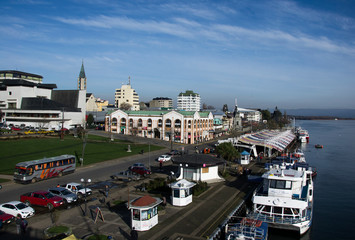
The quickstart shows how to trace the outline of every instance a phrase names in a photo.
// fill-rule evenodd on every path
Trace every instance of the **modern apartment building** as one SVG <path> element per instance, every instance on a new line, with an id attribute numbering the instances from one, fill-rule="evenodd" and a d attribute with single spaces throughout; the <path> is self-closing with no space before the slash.
<path id="1" fill-rule="evenodd" d="M 135 90 L 131 87 L 130 78 L 129 79 L 129 83 L 126 85 L 122 85 L 121 88 L 115 90 L 115 106 L 119 108 L 121 108 L 121 104 L 125 103 L 130 105 L 131 106 L 131 110 L 137 111 L 140 110 L 139 101 L 139 97 Z"/>
<path id="2" fill-rule="evenodd" d="M 188 90 L 184 93 L 181 92 L 178 96 L 177 101 L 177 108 L 178 110 L 193 111 L 200 111 L 201 105 L 201 101 L 200 96 L 198 93 L 194 93 L 192 90 Z"/>
<path id="3" fill-rule="evenodd" d="M 172 109 L 173 107 L 173 102 L 171 98 L 163 97 L 157 97 L 152 99 L 149 103 L 149 107 L 152 108 L 168 109 Z"/>

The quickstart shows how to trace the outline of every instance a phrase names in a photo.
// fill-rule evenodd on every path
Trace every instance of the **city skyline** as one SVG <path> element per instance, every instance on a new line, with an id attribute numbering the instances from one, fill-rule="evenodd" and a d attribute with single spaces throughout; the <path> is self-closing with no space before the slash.
<path id="1" fill-rule="evenodd" d="M 84 1 L 77 0 L 56 2 L 37 0 L 3 0 L 0 19 L 1 36 L 0 40 L 1 70 L 17 70 L 42 75 L 44 83 L 56 83 L 59 89 L 76 89 L 81 65 L 83 60 L 87 79 L 87 91 L 102 99 L 106 99 L 114 103 L 115 90 L 127 83 L 130 76 L 132 88 L 136 90 L 141 101 L 147 102 L 156 97 L 168 97 L 173 99 L 175 106 L 178 94 L 190 89 L 201 95 L 201 103 L 221 108 L 226 103 L 231 110 L 237 97 L 239 107 L 272 109 L 276 106 L 281 109 L 290 108 L 354 108 L 355 70 L 353 63 L 355 59 L 355 29 L 354 18 L 355 2 L 345 0 L 303 1 L 283 1 L 279 0 L 261 1 L 103 1 L 96 0 Z"/>

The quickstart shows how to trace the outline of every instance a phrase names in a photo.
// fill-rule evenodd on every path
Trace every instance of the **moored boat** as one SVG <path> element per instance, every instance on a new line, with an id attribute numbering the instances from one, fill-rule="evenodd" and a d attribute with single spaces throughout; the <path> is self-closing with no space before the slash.
<path id="1" fill-rule="evenodd" d="M 230 223 L 225 226 L 225 239 L 228 240 L 266 240 L 268 236 L 268 223 L 257 220 L 246 218 L 242 218 L 239 222 L 235 223 Z"/>
<path id="2" fill-rule="evenodd" d="M 307 168 L 297 167 L 297 169 L 281 169 L 276 166 L 263 174 L 263 183 L 259 189 L 253 194 L 253 212 L 247 217 L 269 223 L 269 227 L 297 231 L 301 236 L 310 228 L 312 220 L 313 196 L 313 188 L 312 171 Z"/>
<path id="3" fill-rule="evenodd" d="M 317 144 L 316 143 L 315 148 L 323 148 L 323 145 L 319 144 Z"/>

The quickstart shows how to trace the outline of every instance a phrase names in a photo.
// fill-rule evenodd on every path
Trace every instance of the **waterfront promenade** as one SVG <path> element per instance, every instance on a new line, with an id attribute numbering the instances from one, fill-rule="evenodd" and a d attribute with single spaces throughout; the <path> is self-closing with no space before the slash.
<path id="1" fill-rule="evenodd" d="M 252 190 L 252 185 L 248 182 L 244 176 L 229 176 L 225 182 L 214 183 L 210 184 L 210 188 L 198 197 L 194 197 L 193 203 L 185 207 L 176 207 L 171 205 L 168 200 L 165 210 L 159 212 L 159 224 L 150 230 L 145 232 L 139 232 L 139 239 L 178 239 L 183 236 L 183 239 L 206 239 L 235 207 L 243 200 L 246 194 Z M 103 196 L 98 190 L 94 190 L 94 195 L 92 199 L 87 205 L 87 216 L 82 216 L 85 209 L 85 203 L 68 209 L 57 211 L 52 215 L 48 213 L 37 215 L 29 220 L 29 230 L 24 239 L 44 239 L 43 229 L 54 225 L 52 219 L 56 219 L 56 225 L 65 225 L 71 227 L 74 235 L 79 238 L 85 238 L 93 233 L 109 235 L 116 239 L 130 239 L 130 213 L 124 205 L 118 208 L 112 207 L 114 201 L 118 200 L 124 201 L 146 194 L 135 190 L 136 182 L 130 182 L 126 188 L 111 189 L 109 196 L 103 204 Z M 19 239 L 16 235 L 16 228 L 15 224 L 11 224 L 3 229 L 0 235 L 1 239 Z M 98 206 L 103 213 L 104 221 L 99 218 L 94 223 L 94 211 Z M 253 173 L 262 169 L 252 164 Z"/>

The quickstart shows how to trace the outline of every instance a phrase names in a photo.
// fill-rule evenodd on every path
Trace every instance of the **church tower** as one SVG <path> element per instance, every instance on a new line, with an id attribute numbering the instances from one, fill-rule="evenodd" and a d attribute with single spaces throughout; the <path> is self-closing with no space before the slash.
<path id="1" fill-rule="evenodd" d="M 78 79 L 78 90 L 86 90 L 87 86 L 87 79 L 85 73 L 83 62 L 82 63 L 82 64 Z"/>

